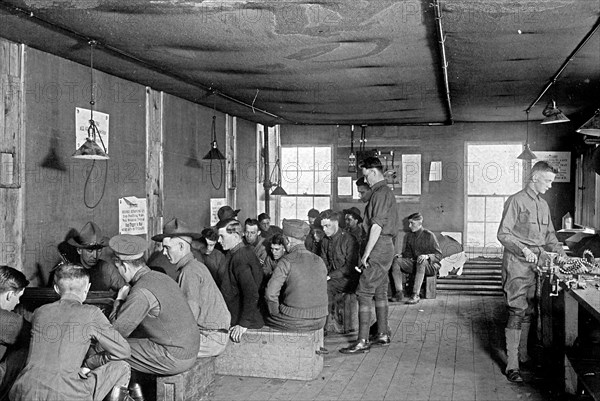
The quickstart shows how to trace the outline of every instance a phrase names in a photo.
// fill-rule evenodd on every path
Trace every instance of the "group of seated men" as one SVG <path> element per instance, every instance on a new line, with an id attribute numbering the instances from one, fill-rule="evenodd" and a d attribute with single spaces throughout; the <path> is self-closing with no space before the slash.
<path id="1" fill-rule="evenodd" d="M 190 369 L 198 357 L 216 356 L 223 352 L 229 341 L 240 342 L 246 330 L 267 326 L 283 330 L 315 330 L 323 328 L 333 312 L 333 302 L 337 294 L 354 292 L 359 280 L 358 261 L 365 238 L 359 209 L 353 208 L 341 212 L 309 210 L 310 225 L 301 220 L 283 220 L 283 229 L 270 225 L 269 216 L 263 213 L 257 219 L 249 218 L 242 223 L 236 218 L 239 211 L 226 206 L 219 210 L 219 223 L 198 233 L 177 217 L 164 225 L 162 233 L 151 238 L 163 247 L 146 261 L 147 242 L 143 238 L 130 235 L 116 235 L 108 241 L 96 224 L 90 221 L 68 243 L 76 249 L 79 261 L 61 263 L 53 272 L 53 285 L 61 300 L 36 309 L 30 323 L 12 312 L 28 282 L 18 270 L 4 266 L 0 272 L 1 316 L 3 329 L 0 338 L 0 399 L 9 396 L 11 400 L 58 399 L 128 400 L 142 398 L 140 386 L 130 381 L 130 370 L 155 375 L 173 375 Z M 425 274 L 434 274 L 441 255 L 434 235 L 422 228 L 422 216 L 416 214 L 409 216 L 410 232 L 404 257 L 398 257 L 393 269 L 394 279 L 401 272 L 417 273 L 410 303 L 418 303 L 418 290 Z M 111 291 L 117 295 L 108 318 L 97 307 L 82 304 L 89 291 Z M 368 189 L 361 196 L 368 201 Z M 23 366 L 28 349 L 27 363 Z"/>

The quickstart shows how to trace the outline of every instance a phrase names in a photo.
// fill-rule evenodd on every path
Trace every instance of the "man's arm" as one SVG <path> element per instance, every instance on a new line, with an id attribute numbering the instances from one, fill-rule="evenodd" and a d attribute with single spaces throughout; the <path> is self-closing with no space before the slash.
<path id="1" fill-rule="evenodd" d="M 566 257 L 566 254 L 560 242 L 558 241 L 552 221 L 549 214 L 548 218 L 550 219 L 549 221 L 548 230 L 546 234 L 545 240 L 546 244 L 545 248 L 552 252 L 557 252 L 561 257 Z"/>
<path id="2" fill-rule="evenodd" d="M 504 208 L 502 217 L 497 234 L 497 238 L 502 245 L 508 250 L 514 254 L 520 256 L 524 256 L 524 251 L 527 247 L 513 234 L 513 229 L 517 223 L 519 213 L 519 209 L 516 201 L 511 197 L 506 203 Z"/>
<path id="3" fill-rule="evenodd" d="M 246 328 L 252 323 L 248 320 L 248 316 L 252 316 L 256 312 L 256 308 L 258 308 L 259 294 L 259 288 L 253 276 L 250 263 L 246 262 L 240 266 L 236 266 L 234 273 L 237 277 L 237 281 L 240 287 L 242 307 L 239 318 L 238 325 Z"/>
<path id="4" fill-rule="evenodd" d="M 439 263 L 442 259 L 442 252 L 439 243 L 435 235 L 436 234 L 430 233 L 429 239 L 428 250 L 428 256 L 431 263 Z"/>
<path id="5" fill-rule="evenodd" d="M 203 284 L 202 277 L 198 274 L 191 273 L 188 268 L 183 268 L 178 278 L 178 284 L 183 293 L 194 316 L 195 321 L 197 322 L 200 315 L 202 305 L 201 298 L 202 293 L 201 289 Z"/>
<path id="6" fill-rule="evenodd" d="M 138 289 L 133 288 L 127 299 L 121 308 L 116 319 L 113 323 L 114 328 L 124 337 L 127 338 L 139 325 L 149 313 L 152 308 L 154 303 L 158 303 L 154 295 L 144 288 Z"/>
<path id="7" fill-rule="evenodd" d="M 340 278 L 352 275 L 358 263 L 358 243 L 354 236 L 348 232 L 343 234 L 343 236 L 336 250 L 339 251 L 344 261 L 342 265 L 337 269 L 329 273 L 330 278 Z"/>
<path id="8" fill-rule="evenodd" d="M 111 360 L 121 360 L 129 358 L 131 354 L 131 350 L 128 342 L 110 323 L 107 318 L 103 315 L 99 308 L 93 312 L 93 323 L 91 336 L 97 340 L 102 349 L 108 353 Z"/>
<path id="9" fill-rule="evenodd" d="M 369 234 L 368 241 L 363 255 L 361 259 L 362 266 L 368 267 L 367 261 L 375 245 L 379 238 L 382 231 L 382 227 L 375 223 L 371 227 Z"/>
<path id="10" fill-rule="evenodd" d="M 21 341 L 26 337 L 29 338 L 29 334 L 31 326 L 21 315 L 10 311 L 0 309 L 0 345 L 11 345 Z"/>
<path id="11" fill-rule="evenodd" d="M 270 315 L 274 316 L 279 314 L 279 298 L 281 289 L 286 281 L 290 271 L 290 265 L 289 261 L 280 259 L 275 268 L 266 288 L 265 295 Z"/>

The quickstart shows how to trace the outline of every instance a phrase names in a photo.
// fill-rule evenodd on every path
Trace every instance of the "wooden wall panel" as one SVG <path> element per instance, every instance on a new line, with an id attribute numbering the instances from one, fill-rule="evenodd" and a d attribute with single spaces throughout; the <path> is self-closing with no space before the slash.
<path id="1" fill-rule="evenodd" d="M 49 269 L 59 260 L 56 245 L 62 241 L 71 227 L 78 230 L 88 221 L 95 221 L 107 236 L 118 234 L 118 199 L 124 196 L 135 196 L 141 198 L 146 197 L 146 138 L 145 87 L 101 72 L 95 72 L 96 90 L 96 110 L 110 114 L 109 152 L 110 160 L 94 162 L 69 158 L 75 149 L 75 107 L 89 108 L 90 86 L 90 72 L 88 67 L 28 47 L 27 55 L 25 89 L 27 146 L 26 151 L 25 179 L 26 187 L 24 268 L 32 278 L 37 274 L 37 283 L 42 282 Z M 65 167 L 65 171 L 45 167 L 41 164 L 50 153 L 52 143 L 58 157 Z M 85 196 L 88 206 L 99 202 L 96 208 L 88 208 L 84 203 L 84 188 L 88 170 L 92 171 Z"/>
<path id="2" fill-rule="evenodd" d="M 194 228 L 199 230 L 210 225 L 210 198 L 225 198 L 226 191 L 225 162 L 213 161 L 211 183 L 211 167 L 210 162 L 201 159 L 209 151 L 213 110 L 170 95 L 165 95 L 164 104 L 164 223 L 176 217 L 184 220 Z M 216 129 L 218 145 L 221 152 L 225 154 L 225 114 L 216 111 Z M 212 181 L 216 186 L 221 188 L 214 189 Z"/>
<path id="3" fill-rule="evenodd" d="M 237 119 L 237 148 L 238 152 L 237 161 L 237 208 L 241 209 L 239 216 L 242 222 L 247 218 L 256 218 L 257 214 L 257 206 L 256 202 L 257 196 L 257 188 L 256 184 L 258 180 L 256 153 L 257 144 L 256 135 L 256 124 L 242 119 Z"/>
<path id="4" fill-rule="evenodd" d="M 0 226 L 0 264 L 6 264 L 23 271 L 23 212 L 24 189 L 22 182 L 22 171 L 24 147 L 24 132 L 23 128 L 24 112 L 22 97 L 23 69 L 22 70 L 23 57 L 22 46 L 0 38 L 0 218 L 2 222 Z"/>
<path id="5" fill-rule="evenodd" d="M 156 244 L 151 240 L 152 236 L 162 233 L 163 219 L 163 168 L 164 164 L 163 157 L 163 103 L 164 93 L 147 87 L 146 90 L 146 144 L 147 148 L 146 159 L 146 195 L 148 206 L 148 239 L 150 243 L 149 252 L 154 249 Z"/>

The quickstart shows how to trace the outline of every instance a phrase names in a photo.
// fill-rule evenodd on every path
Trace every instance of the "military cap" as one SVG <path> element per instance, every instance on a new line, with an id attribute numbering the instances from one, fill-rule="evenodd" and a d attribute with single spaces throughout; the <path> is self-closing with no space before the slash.
<path id="1" fill-rule="evenodd" d="M 146 240 L 140 237 L 132 235 L 122 234 L 124 235 L 117 235 L 111 238 L 109 242 L 109 246 L 114 252 L 115 256 L 122 260 L 134 260 L 142 257 L 147 248 L 147 244 Z"/>
<path id="2" fill-rule="evenodd" d="M 282 223 L 283 230 L 283 234 L 289 237 L 292 237 L 297 239 L 304 240 L 310 231 L 310 226 L 305 221 L 296 219 L 284 219 Z"/>

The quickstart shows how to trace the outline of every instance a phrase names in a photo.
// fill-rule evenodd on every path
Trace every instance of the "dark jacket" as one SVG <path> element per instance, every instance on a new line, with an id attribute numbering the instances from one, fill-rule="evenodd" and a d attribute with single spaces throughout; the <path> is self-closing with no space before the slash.
<path id="1" fill-rule="evenodd" d="M 348 232 L 340 229 L 331 237 L 324 237 L 322 250 L 324 259 L 326 263 L 328 272 L 330 279 L 335 279 L 358 280 L 359 275 L 355 268 L 358 264 L 358 244 L 355 237 Z"/>
<path id="2" fill-rule="evenodd" d="M 227 270 L 223 277 L 221 285 L 221 290 L 228 308 L 231 314 L 231 326 L 238 325 L 247 328 L 260 328 L 265 324 L 260 309 L 260 303 L 262 291 L 263 271 L 260 262 L 252 249 L 242 242 L 228 252 L 225 263 Z"/>

